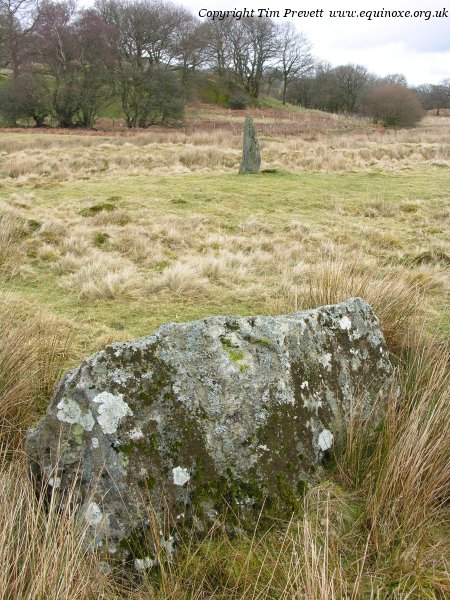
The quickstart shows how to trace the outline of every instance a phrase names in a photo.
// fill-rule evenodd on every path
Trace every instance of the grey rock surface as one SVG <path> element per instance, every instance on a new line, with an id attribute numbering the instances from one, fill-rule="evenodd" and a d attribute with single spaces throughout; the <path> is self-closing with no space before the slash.
<path id="1" fill-rule="evenodd" d="M 154 335 L 132 342 L 111 344 L 68 373 L 57 387 L 45 417 L 28 433 L 28 451 L 38 487 L 43 480 L 64 491 L 78 478 L 78 500 L 81 512 L 91 528 L 94 544 L 106 544 L 112 553 L 119 549 L 124 556 L 132 549 L 129 541 L 147 522 L 145 507 L 150 500 L 158 520 L 169 507 L 171 523 L 192 522 L 198 528 L 214 519 L 226 503 L 256 513 L 263 504 L 278 514 L 295 509 L 296 495 L 306 483 L 320 476 L 323 458 L 344 432 L 352 400 L 361 397 L 368 412 L 379 394 L 386 393 L 392 371 L 380 326 L 369 305 L 357 297 L 343 303 L 284 316 L 270 317 L 214 317 L 186 323 L 169 323 L 159 328 Z M 152 565 L 151 556 L 138 556 L 136 565 Z"/>
<path id="2" fill-rule="evenodd" d="M 251 116 L 247 116 L 245 122 L 243 138 L 243 156 L 240 167 L 239 174 L 251 174 L 258 173 L 260 168 L 261 160 L 259 144 L 255 128 L 253 123 L 253 119 Z"/>

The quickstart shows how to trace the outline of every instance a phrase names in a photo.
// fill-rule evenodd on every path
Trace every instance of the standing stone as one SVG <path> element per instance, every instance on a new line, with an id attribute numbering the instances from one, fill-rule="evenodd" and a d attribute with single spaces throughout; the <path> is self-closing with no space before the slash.
<path id="1" fill-rule="evenodd" d="M 239 174 L 249 174 L 258 173 L 261 163 L 261 159 L 258 139 L 253 122 L 253 118 L 251 116 L 247 116 L 245 122 L 243 140 L 243 158 L 240 167 Z"/>
<path id="2" fill-rule="evenodd" d="M 136 565 L 153 564 L 151 550 L 138 555 L 132 540 L 140 537 L 147 526 L 149 501 L 162 524 L 168 508 L 170 525 L 206 527 L 229 505 L 229 518 L 243 510 L 250 531 L 263 507 L 277 517 L 295 511 L 297 494 L 320 476 L 323 458 L 344 435 L 354 399 L 359 398 L 365 415 L 370 413 L 378 397 L 386 397 L 392 371 L 379 322 L 367 303 L 356 297 L 343 303 L 284 316 L 212 317 L 197 321 L 165 324 L 150 336 L 137 341 L 111 344 L 68 373 L 57 387 L 46 415 L 28 435 L 28 450 L 38 491 L 45 482 L 63 492 L 73 489 L 83 518 L 91 528 L 93 542 L 119 557 L 134 559 Z M 171 534 L 160 543 L 171 544 Z"/>

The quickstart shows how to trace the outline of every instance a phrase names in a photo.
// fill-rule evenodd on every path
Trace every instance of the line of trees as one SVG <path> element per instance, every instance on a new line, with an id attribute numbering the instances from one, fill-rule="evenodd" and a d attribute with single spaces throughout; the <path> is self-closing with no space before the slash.
<path id="1" fill-rule="evenodd" d="M 169 124 L 182 119 L 184 103 L 188 97 L 192 76 L 201 69 L 213 71 L 220 77 L 234 81 L 244 101 L 258 99 L 267 70 L 271 68 L 271 76 L 282 81 L 284 102 L 288 86 L 294 78 L 305 74 L 315 66 L 310 43 L 304 35 L 296 32 L 292 24 L 278 26 L 270 19 L 225 20 L 221 22 L 201 21 L 181 6 L 162 0 L 98 0 L 93 9 L 78 9 L 74 0 L 55 2 L 48 0 L 2 0 L 0 12 L 0 67 L 11 69 L 12 75 L 3 86 L 0 99 L 3 113 L 12 124 L 24 117 L 33 119 L 39 127 L 49 115 L 54 116 L 62 127 L 82 126 L 91 127 L 106 105 L 119 98 L 128 127 L 146 127 L 155 123 Z"/>
<path id="2" fill-rule="evenodd" d="M 314 59 L 310 42 L 304 33 L 298 33 L 291 21 L 279 23 L 267 18 L 225 19 L 221 21 L 200 20 L 182 6 L 163 0 L 98 0 L 92 9 L 80 9 L 74 0 L 0 0 L 0 67 L 11 73 L 0 87 L 0 112 L 12 125 L 24 118 L 34 120 L 36 126 L 42 126 L 49 116 L 55 117 L 61 127 L 91 127 L 109 104 L 119 103 L 128 127 L 147 127 L 155 123 L 170 125 L 182 120 L 184 105 L 200 75 L 212 75 L 229 84 L 228 102 L 231 107 L 240 108 L 257 100 L 263 91 L 278 96 L 282 101 L 334 112 L 356 112 L 373 105 L 368 99 L 372 90 L 384 85 L 384 92 L 410 102 L 412 97 L 403 76 L 392 76 L 386 80 L 379 80 L 360 65 L 344 65 L 333 68 Z M 417 91 L 426 109 L 450 107 L 450 81 L 438 86 L 421 86 Z"/>
<path id="3" fill-rule="evenodd" d="M 446 79 L 439 84 L 426 84 L 410 89 L 403 74 L 395 73 L 382 78 L 368 72 L 364 66 L 351 64 L 333 67 L 327 63 L 317 62 L 314 69 L 304 77 L 294 78 L 288 90 L 287 98 L 289 102 L 308 108 L 314 108 L 331 112 L 360 112 L 368 109 L 367 101 L 373 94 L 378 95 L 379 89 L 390 90 L 397 90 L 397 96 L 412 98 L 413 94 L 425 110 L 437 109 L 438 113 L 442 109 L 450 108 L 450 79 Z M 411 93 L 404 93 L 407 88 Z"/>
<path id="4" fill-rule="evenodd" d="M 450 107 L 450 78 L 437 85 L 423 85 L 416 88 L 410 88 L 404 75 L 396 73 L 381 78 L 371 73 L 362 65 L 349 64 L 333 67 L 326 63 L 317 63 L 313 71 L 304 77 L 294 78 L 288 89 L 287 98 L 289 102 L 300 106 L 332 112 L 362 113 L 367 115 L 389 127 L 406 127 L 415 125 L 422 117 L 425 110 L 436 109 L 438 115 L 440 110 Z"/>

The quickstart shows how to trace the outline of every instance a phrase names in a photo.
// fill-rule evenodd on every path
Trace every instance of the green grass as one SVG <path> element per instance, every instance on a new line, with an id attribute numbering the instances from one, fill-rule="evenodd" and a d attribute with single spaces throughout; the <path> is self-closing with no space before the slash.
<path id="1" fill-rule="evenodd" d="M 446 198 L 450 180 L 449 171 L 440 169 L 423 169 L 420 173 L 395 174 L 365 173 L 281 173 L 243 177 L 233 174 L 183 174 L 130 177 L 94 177 L 86 181 L 63 182 L 49 188 L 31 188 L 34 197 L 32 208 L 23 215 L 28 219 L 45 220 L 46 215 L 59 216 L 69 232 L 83 220 L 94 246 L 96 233 L 106 227 L 91 224 L 91 207 L 105 205 L 112 196 L 119 197 L 113 204 L 128 215 L 130 221 L 144 226 L 159 219 L 173 218 L 182 222 L 197 216 L 207 219 L 209 232 L 224 232 L 229 236 L 241 236 L 246 222 L 253 219 L 270 229 L 268 236 L 289 245 L 290 224 L 294 221 L 313 232 L 314 236 L 338 245 L 366 245 L 368 235 L 372 235 L 372 247 L 368 246 L 368 252 L 390 261 L 395 251 L 413 255 L 419 241 L 426 245 L 430 239 L 445 239 L 445 229 L 437 216 Z M 39 303 L 85 327 L 86 321 L 93 341 L 105 327 L 113 337 L 115 331 L 134 337 L 148 334 L 164 321 L 177 320 L 182 321 L 214 314 L 247 314 L 264 312 L 264 302 L 257 297 L 251 298 L 230 286 L 213 286 L 213 291 L 191 300 L 160 296 L 149 292 L 139 299 L 82 301 L 72 292 L 61 293 L 57 276 L 51 272 L 51 265 L 34 261 L 35 277 L 13 277 L 4 284 L 4 289 L 13 291 L 25 299 Z M 382 202 L 382 212 L 375 219 L 365 215 L 366 207 Z M 263 278 L 268 290 L 276 290 L 277 271 Z M 249 249 L 258 246 L 258 232 L 250 231 L 243 234 L 249 238 Z M 168 262 L 183 255 L 183 248 L 167 249 Z M 6 184 L 0 190 L 0 198 L 7 199 L 13 190 Z M 420 205 L 415 212 L 409 212 L 408 206 L 416 206 L 419 199 Z M 156 275 L 158 269 L 153 267 L 148 271 Z M 19 193 L 28 192 L 25 185 Z M 101 247 L 107 254 L 107 244 Z M 343 209 L 336 211 L 337 203 Z"/>

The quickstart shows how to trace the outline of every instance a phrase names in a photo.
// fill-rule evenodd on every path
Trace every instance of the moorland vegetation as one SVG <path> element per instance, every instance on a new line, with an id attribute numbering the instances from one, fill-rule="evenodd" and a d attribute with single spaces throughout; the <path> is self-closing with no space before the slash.
<path id="1" fill-rule="evenodd" d="M 1 301 L 0 380 L 0 598 L 93 599 L 343 598 L 442 599 L 449 596 L 448 547 L 448 323 L 445 319 L 448 287 L 449 118 L 428 116 L 415 130 L 385 131 L 359 119 L 300 110 L 254 110 L 263 156 L 262 173 L 244 177 L 237 175 L 241 150 L 241 132 L 236 114 L 207 105 L 196 109 L 195 127 L 188 129 L 79 133 L 54 130 L 3 132 L 0 139 L 0 255 Z M 377 428 L 356 410 L 345 441 L 338 449 L 326 479 L 308 490 L 290 521 L 274 521 L 271 531 L 229 538 L 219 524 L 202 544 L 186 539 L 176 563 L 166 561 L 164 547 L 159 547 L 160 569 L 134 581 L 126 570 L 112 569 L 84 549 L 85 529 L 69 506 L 60 510 L 54 496 L 48 506 L 35 495 L 28 477 L 24 433 L 44 412 L 52 389 L 62 372 L 107 343 L 147 335 L 163 322 L 188 320 L 214 314 L 279 314 L 339 301 L 354 295 L 365 297 L 379 316 L 397 371 L 398 390 L 385 399 L 387 416 Z M 205 126 L 216 118 L 217 129 Z"/>

